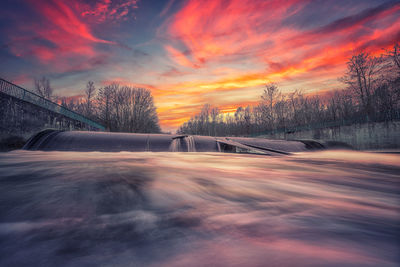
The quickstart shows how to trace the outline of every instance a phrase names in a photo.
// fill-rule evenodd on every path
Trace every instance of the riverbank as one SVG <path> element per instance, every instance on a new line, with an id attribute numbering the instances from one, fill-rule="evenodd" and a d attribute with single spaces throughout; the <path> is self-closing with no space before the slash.
<path id="1" fill-rule="evenodd" d="M 271 139 L 290 140 L 305 140 L 328 141 L 343 142 L 348 144 L 358 150 L 400 150 L 400 121 L 396 121 L 394 122 L 366 123 L 362 124 L 355 124 L 347 126 L 340 126 L 323 128 L 297 131 L 287 133 L 287 132 L 263 135 L 259 136 L 259 137 Z"/>

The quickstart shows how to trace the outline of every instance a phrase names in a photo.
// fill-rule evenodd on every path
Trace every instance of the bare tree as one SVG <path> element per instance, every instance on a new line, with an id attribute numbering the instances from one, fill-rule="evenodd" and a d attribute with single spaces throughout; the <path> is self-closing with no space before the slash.
<path id="1" fill-rule="evenodd" d="M 66 97 L 61 97 L 61 106 L 66 107 L 64 108 L 68 108 L 67 100 Z"/>
<path id="2" fill-rule="evenodd" d="M 212 107 L 210 112 L 212 127 L 212 131 L 214 136 L 218 135 L 217 134 L 217 128 L 218 120 L 220 113 L 220 111 L 218 107 Z"/>
<path id="3" fill-rule="evenodd" d="M 108 130 L 111 130 L 111 117 L 112 99 L 116 85 L 117 84 L 112 84 L 103 88 L 100 88 L 97 96 L 98 106 L 98 112 L 100 121 L 104 124 Z"/>
<path id="4" fill-rule="evenodd" d="M 274 102 L 276 101 L 276 99 L 280 94 L 280 92 L 276 84 L 274 83 L 269 83 L 265 85 L 265 88 L 263 93 L 261 97 L 267 104 L 270 110 L 272 111 Z"/>
<path id="5" fill-rule="evenodd" d="M 393 70 L 396 71 L 398 76 L 400 76 L 400 47 L 399 43 L 398 43 L 394 45 L 393 50 L 389 51 L 387 54 L 387 56 L 391 62 L 393 67 Z"/>
<path id="6" fill-rule="evenodd" d="M 397 45 L 396 43 L 392 49 L 393 50 L 388 51 L 385 58 L 386 58 L 386 73 L 385 77 L 388 84 L 389 85 L 387 89 L 392 95 L 391 97 L 395 98 L 395 102 L 399 105 L 400 105 L 400 54 L 400 46 L 398 42 Z"/>
<path id="7" fill-rule="evenodd" d="M 370 122 L 392 121 L 400 119 L 400 80 L 397 63 L 399 46 L 397 44 L 386 57 L 373 57 L 366 53 L 361 53 L 352 57 L 347 64 L 347 73 L 340 79 L 347 85 L 346 89 L 335 91 L 323 97 L 316 95 L 307 95 L 299 90 L 283 95 L 275 84 L 267 84 L 261 96 L 261 101 L 254 107 L 238 107 L 234 114 L 223 114 L 218 124 L 214 123 L 213 107 L 207 104 L 203 106 L 202 110 L 179 128 L 178 132 L 185 134 L 197 134 L 210 135 L 209 129 L 217 129 L 211 132 L 215 132 L 222 136 L 233 135 L 239 136 L 264 133 L 275 131 L 287 133 L 303 129 L 309 129 L 315 127 L 328 127 L 332 125 L 345 125 L 357 123 L 364 123 L 366 118 Z M 207 119 L 211 113 L 211 122 Z"/>
<path id="8" fill-rule="evenodd" d="M 256 127 L 258 132 L 267 131 L 272 130 L 273 126 L 273 123 L 271 115 L 272 113 L 267 105 L 262 101 L 260 101 L 257 106 L 256 105 L 253 109 L 253 114 L 255 122 Z"/>
<path id="9" fill-rule="evenodd" d="M 381 77 L 382 65 L 382 58 L 375 57 L 371 56 L 367 53 L 362 52 L 362 53 L 353 56 L 349 60 L 347 64 L 347 72 L 344 77 L 341 78 L 341 81 L 345 83 L 358 97 L 362 106 L 363 111 L 366 115 L 371 116 L 373 111 L 373 105 L 372 96 L 374 91 L 377 87 Z"/>
<path id="10" fill-rule="evenodd" d="M 40 96 L 49 100 L 53 100 L 53 88 L 51 87 L 49 79 L 44 76 L 41 76 L 43 77 L 39 79 L 35 78 L 34 81 L 34 91 Z"/>
<path id="11" fill-rule="evenodd" d="M 85 110 L 86 116 L 91 117 L 93 116 L 92 105 L 92 100 L 95 94 L 96 89 L 93 81 L 89 81 L 86 86 L 85 94 L 86 96 Z"/>
<path id="12" fill-rule="evenodd" d="M 142 88 L 137 88 L 125 86 L 121 87 L 118 83 L 114 83 L 98 90 L 97 100 L 99 119 L 110 131 L 127 132 L 140 132 L 144 133 L 155 132 L 160 132 L 158 117 L 152 96 L 150 90 Z"/>
<path id="13" fill-rule="evenodd" d="M 133 132 L 160 132 L 159 122 L 153 98 L 150 90 L 143 88 L 130 88 L 130 99 L 131 115 L 130 122 L 130 126 Z"/>

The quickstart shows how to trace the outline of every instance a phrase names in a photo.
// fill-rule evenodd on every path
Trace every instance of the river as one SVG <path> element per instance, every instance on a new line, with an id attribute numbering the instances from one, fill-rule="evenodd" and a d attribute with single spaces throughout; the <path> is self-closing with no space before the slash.
<path id="1" fill-rule="evenodd" d="M 0 266 L 233 266 L 399 266 L 400 204 L 400 155 L 345 151 L 301 152 L 286 156 L 272 156 L 220 153 L 144 152 L 66 152 L 13 151 L 0 154 Z"/>

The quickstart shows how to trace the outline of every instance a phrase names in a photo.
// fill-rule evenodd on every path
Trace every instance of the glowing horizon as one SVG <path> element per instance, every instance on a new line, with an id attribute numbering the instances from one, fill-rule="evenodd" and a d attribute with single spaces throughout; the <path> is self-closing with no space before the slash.
<path id="1" fill-rule="evenodd" d="M 0 38 L 2 46 L 0 57 L 3 63 L 0 68 L 0 76 L 30 89 L 34 77 L 43 76 L 49 77 L 57 95 L 76 97 L 82 94 L 87 80 L 94 80 L 97 89 L 112 82 L 149 88 L 154 97 L 162 129 L 166 131 L 174 130 L 207 103 L 220 107 L 225 112 L 229 112 L 240 106 L 257 103 L 266 82 L 276 82 L 285 93 L 299 89 L 312 94 L 343 87 L 336 79 L 344 74 L 347 59 L 355 52 L 364 51 L 374 54 L 380 54 L 400 40 L 400 3 L 396 1 L 341 1 L 329 2 L 324 1 L 288 0 L 284 1 L 232 0 L 227 1 L 197 0 L 142 1 L 138 0 L 120 1 L 103 0 L 99 2 L 70 0 L 66 5 L 62 0 L 39 1 L 27 0 L 21 3 L 5 2 L 1 4 Z"/>

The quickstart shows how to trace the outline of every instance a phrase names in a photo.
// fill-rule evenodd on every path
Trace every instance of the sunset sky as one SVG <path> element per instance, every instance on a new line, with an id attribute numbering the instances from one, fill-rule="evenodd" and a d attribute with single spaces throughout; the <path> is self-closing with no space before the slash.
<path id="1" fill-rule="evenodd" d="M 29 89 L 33 89 L 33 78 L 45 75 L 50 79 L 57 95 L 75 97 L 82 95 L 87 81 L 93 80 L 98 88 L 114 82 L 148 88 L 152 91 L 159 115 L 161 126 L 164 131 L 173 131 L 206 103 L 218 106 L 225 112 L 259 101 L 265 82 L 276 82 L 284 93 L 303 88 L 305 92 L 323 92 L 342 87 L 338 79 L 344 73 L 347 59 L 355 52 L 364 50 L 373 54 L 380 54 L 400 40 L 400 2 L 378 0 L 327 0 L 323 1 L 291 0 L 264 1 L 258 0 L 173 0 L 161 1 L 151 0 L 103 1 L 51 0 L 0 0 L 0 77 Z"/>

